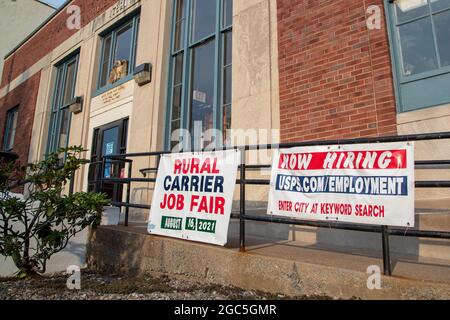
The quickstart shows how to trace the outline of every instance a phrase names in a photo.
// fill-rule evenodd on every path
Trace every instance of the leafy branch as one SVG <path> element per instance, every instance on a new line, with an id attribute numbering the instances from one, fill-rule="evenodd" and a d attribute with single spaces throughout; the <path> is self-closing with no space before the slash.
<path id="1" fill-rule="evenodd" d="M 45 272 L 47 263 L 51 256 L 63 250 L 74 236 L 88 227 L 95 227 L 101 222 L 102 209 L 107 203 L 107 196 L 104 194 L 88 192 L 81 192 L 70 194 L 66 193 L 67 186 L 77 170 L 89 161 L 80 158 L 85 149 L 75 146 L 57 150 L 38 163 L 28 165 L 24 167 L 17 164 L 13 161 L 0 163 L 0 255 L 11 257 L 19 271 L 21 275 L 29 276 Z M 10 193 L 11 189 L 24 184 L 27 186 L 24 198 Z"/>

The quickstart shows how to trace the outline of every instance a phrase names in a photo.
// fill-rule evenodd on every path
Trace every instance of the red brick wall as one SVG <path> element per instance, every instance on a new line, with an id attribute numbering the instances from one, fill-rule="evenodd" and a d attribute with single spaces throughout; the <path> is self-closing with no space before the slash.
<path id="1" fill-rule="evenodd" d="M 397 134 L 395 101 L 388 40 L 382 0 L 277 0 L 278 13 L 280 93 L 281 139 L 285 142 L 292 141 L 365 137 Z M 382 30 L 369 30 L 366 25 L 366 8 L 374 4 L 382 8 Z"/>
<path id="2" fill-rule="evenodd" d="M 2 80 L 0 87 L 5 87 L 13 80 L 79 30 L 69 30 L 66 26 L 66 21 L 70 17 L 65 8 L 62 11 L 40 30 L 5 61 Z M 21 162 L 25 164 L 28 160 L 33 123 L 41 73 L 39 72 L 0 99 L 0 135 L 3 142 L 6 114 L 8 110 L 19 105 L 18 123 L 13 152 L 19 154 Z M 100 15 L 113 5 L 118 0 L 73 0 L 72 4 L 80 6 L 81 12 L 81 27 L 85 26 L 96 17 Z"/>
<path id="3" fill-rule="evenodd" d="M 34 116 L 37 97 L 41 73 L 39 72 L 16 88 L 7 95 L 0 99 L 0 125 L 1 141 L 3 142 L 6 120 L 6 112 L 16 106 L 19 106 L 18 113 L 18 119 L 13 151 L 19 155 L 22 164 L 26 164 L 28 160 L 28 156 L 33 126 Z"/>
<path id="4" fill-rule="evenodd" d="M 0 87 L 2 88 L 66 40 L 79 30 L 69 30 L 66 25 L 67 20 L 70 16 L 65 7 L 64 9 L 26 43 L 22 46 L 11 56 L 5 61 L 2 79 Z M 81 13 L 81 27 L 86 25 L 113 5 L 118 0 L 73 0 L 72 4 L 80 7 Z"/>

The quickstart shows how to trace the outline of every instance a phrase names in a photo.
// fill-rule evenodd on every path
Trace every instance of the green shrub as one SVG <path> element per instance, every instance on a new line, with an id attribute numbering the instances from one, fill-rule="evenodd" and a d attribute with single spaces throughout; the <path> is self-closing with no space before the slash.
<path id="1" fill-rule="evenodd" d="M 25 277 L 45 273 L 47 262 L 51 256 L 65 249 L 70 239 L 83 230 L 90 226 L 95 228 L 101 221 L 102 207 L 107 204 L 106 194 L 83 192 L 68 194 L 67 189 L 68 184 L 76 171 L 89 161 L 81 159 L 81 153 L 85 151 L 80 147 L 70 147 L 61 149 L 47 156 L 45 160 L 22 167 L 15 162 L 1 162 L 0 167 L 0 255 L 11 257 L 19 271 L 18 276 Z M 19 185 L 26 185 L 26 191 L 24 197 L 19 197 L 8 192 Z"/>

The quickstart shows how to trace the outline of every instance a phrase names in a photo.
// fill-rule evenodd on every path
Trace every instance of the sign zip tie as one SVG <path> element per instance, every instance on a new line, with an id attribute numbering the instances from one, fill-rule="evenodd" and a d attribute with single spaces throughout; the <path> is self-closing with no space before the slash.
<path id="1" fill-rule="evenodd" d="M 409 226 L 408 226 L 405 231 L 404 236 L 405 238 L 406 236 L 406 235 L 409 229 Z"/>

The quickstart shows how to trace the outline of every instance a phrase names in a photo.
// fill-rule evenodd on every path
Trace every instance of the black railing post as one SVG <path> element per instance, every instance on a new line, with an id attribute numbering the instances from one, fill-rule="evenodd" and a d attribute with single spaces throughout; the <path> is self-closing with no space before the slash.
<path id="1" fill-rule="evenodd" d="M 159 165 L 161 160 L 162 154 L 158 154 L 156 158 L 156 176 L 157 174 L 159 169 Z"/>
<path id="2" fill-rule="evenodd" d="M 101 168 L 99 168 L 101 165 L 102 164 L 98 162 L 94 164 L 91 163 L 90 166 L 92 166 L 94 171 L 94 192 L 96 193 L 100 193 L 100 172 Z"/>
<path id="3" fill-rule="evenodd" d="M 106 159 L 104 156 L 102 159 L 100 170 L 99 177 L 100 175 L 100 180 L 99 191 L 102 192 L 104 191 L 104 176 L 106 165 Z M 111 200 L 113 200 L 112 198 Z"/>
<path id="4" fill-rule="evenodd" d="M 382 226 L 382 243 L 383 257 L 384 275 L 389 276 L 393 275 L 392 274 L 391 267 L 390 253 L 389 234 L 388 227 L 386 226 Z"/>
<path id="5" fill-rule="evenodd" d="M 245 183 L 246 175 L 245 173 L 246 169 L 246 150 L 245 148 L 241 148 L 241 155 L 240 178 L 240 252 L 245 252 Z"/>
<path id="6" fill-rule="evenodd" d="M 130 207 L 128 205 L 130 204 L 131 188 L 131 180 L 128 180 L 127 186 L 127 190 L 126 199 L 127 205 L 125 209 L 125 227 L 128 227 L 129 223 L 129 211 Z M 132 175 L 132 162 L 131 160 L 128 164 L 128 179 L 131 179 Z"/>

